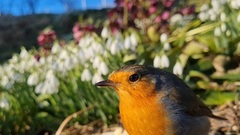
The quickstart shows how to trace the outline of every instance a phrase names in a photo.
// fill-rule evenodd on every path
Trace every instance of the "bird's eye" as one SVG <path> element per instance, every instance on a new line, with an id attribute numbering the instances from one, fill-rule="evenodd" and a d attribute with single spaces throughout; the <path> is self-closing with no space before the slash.
<path id="1" fill-rule="evenodd" d="M 139 80 L 140 79 L 140 75 L 138 74 L 132 74 L 129 78 L 130 83 L 131 82 L 135 82 Z"/>

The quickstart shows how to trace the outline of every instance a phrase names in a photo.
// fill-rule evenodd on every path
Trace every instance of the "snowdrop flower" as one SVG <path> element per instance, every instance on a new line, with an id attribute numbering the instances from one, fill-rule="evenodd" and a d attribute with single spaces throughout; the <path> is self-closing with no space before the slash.
<path id="1" fill-rule="evenodd" d="M 200 9 L 201 12 L 206 11 L 210 8 L 209 7 L 207 4 L 203 4 Z"/>
<path id="2" fill-rule="evenodd" d="M 27 80 L 27 84 L 30 86 L 36 85 L 39 81 L 39 77 L 38 73 L 35 72 L 33 73 L 29 76 Z"/>
<path id="3" fill-rule="evenodd" d="M 18 61 L 18 57 L 15 55 L 13 55 L 11 59 L 8 61 L 11 63 L 17 63 Z"/>
<path id="4" fill-rule="evenodd" d="M 213 10 L 218 12 L 220 8 L 220 6 L 221 6 L 219 1 L 217 0 L 212 0 L 211 3 Z"/>
<path id="5" fill-rule="evenodd" d="M 166 51 L 171 49 L 171 47 L 169 43 L 167 42 L 166 41 L 163 45 L 163 49 Z"/>
<path id="6" fill-rule="evenodd" d="M 74 57 L 70 57 L 66 59 L 65 62 L 65 66 L 67 70 L 72 70 L 75 66 L 76 65 L 78 60 Z"/>
<path id="7" fill-rule="evenodd" d="M 101 53 L 100 54 L 104 52 L 104 50 L 102 46 L 102 45 L 97 42 L 94 41 L 92 44 L 92 46 L 91 46 L 93 50 L 95 53 L 93 54 L 97 53 Z"/>
<path id="8" fill-rule="evenodd" d="M 240 1 L 238 0 L 231 0 L 230 5 L 233 9 L 239 9 L 240 7 Z"/>
<path id="9" fill-rule="evenodd" d="M 222 23 L 221 26 L 221 31 L 224 32 L 225 32 L 227 28 L 225 23 Z"/>
<path id="10" fill-rule="evenodd" d="M 54 70 L 49 70 L 48 72 L 47 70 L 45 81 L 38 84 L 35 88 L 35 93 L 40 94 L 53 94 L 58 92 L 58 90 L 60 83 L 58 79 L 55 75 L 53 71 Z"/>
<path id="11" fill-rule="evenodd" d="M 42 65 L 46 64 L 46 58 L 45 57 L 41 57 L 39 60 L 39 63 Z"/>
<path id="12" fill-rule="evenodd" d="M 226 31 L 226 36 L 229 36 L 227 37 L 231 36 L 231 31 L 229 30 Z"/>
<path id="13" fill-rule="evenodd" d="M 89 48 L 83 50 L 85 55 L 85 59 L 88 60 L 95 56 L 94 49 L 92 48 L 94 48 L 92 45 L 91 47 L 87 47 Z"/>
<path id="14" fill-rule="evenodd" d="M 14 83 L 13 80 L 9 79 L 8 76 L 4 76 L 6 75 L 2 76 L 1 81 L 2 82 L 0 82 L 2 86 L 6 89 L 10 89 Z"/>
<path id="15" fill-rule="evenodd" d="M 78 59 L 82 60 L 80 61 L 83 65 L 84 64 L 86 60 L 85 55 L 83 51 L 83 50 L 80 49 L 77 54 Z"/>
<path id="16" fill-rule="evenodd" d="M 240 23 L 240 12 L 237 17 L 237 22 Z"/>
<path id="17" fill-rule="evenodd" d="M 132 45 L 135 47 L 138 45 L 137 37 L 136 37 L 135 33 L 132 33 L 130 36 L 130 40 Z"/>
<path id="18" fill-rule="evenodd" d="M 158 55 L 156 55 L 153 61 L 153 66 L 157 68 L 161 67 L 161 57 Z"/>
<path id="19" fill-rule="evenodd" d="M 59 59 L 65 60 L 65 59 L 69 57 L 69 54 L 67 50 L 63 49 L 60 53 L 59 55 Z"/>
<path id="20" fill-rule="evenodd" d="M 218 27 L 217 26 L 214 30 L 214 35 L 217 37 L 221 36 L 221 29 Z"/>
<path id="21" fill-rule="evenodd" d="M 211 10 L 208 10 L 208 12 L 210 20 L 215 21 L 217 19 L 217 15 L 215 11 L 213 9 L 209 9 Z"/>
<path id="22" fill-rule="evenodd" d="M 99 66 L 98 72 L 101 74 L 106 75 L 107 75 L 109 70 L 105 62 L 102 61 Z"/>
<path id="23" fill-rule="evenodd" d="M 180 62 L 178 61 L 177 61 L 173 68 L 173 73 L 176 75 L 182 75 L 183 71 L 183 68 Z"/>
<path id="24" fill-rule="evenodd" d="M 110 36 L 110 32 L 108 28 L 106 27 L 105 26 L 102 30 L 101 35 L 103 38 L 106 38 Z"/>
<path id="25" fill-rule="evenodd" d="M 92 75 L 88 69 L 86 68 L 85 68 L 82 73 L 81 78 L 82 81 L 90 81 L 92 79 Z"/>
<path id="26" fill-rule="evenodd" d="M 0 108 L 7 109 L 9 108 L 9 102 L 6 98 L 2 98 L 4 99 L 0 100 Z"/>
<path id="27" fill-rule="evenodd" d="M 44 85 L 45 91 L 43 91 L 43 94 L 51 94 L 56 93 L 58 92 L 60 83 L 58 79 L 55 75 L 53 70 L 48 70 L 46 74 L 46 79 L 44 83 L 45 87 Z"/>
<path id="28" fill-rule="evenodd" d="M 104 79 L 102 77 L 101 74 L 97 73 L 95 73 L 92 79 L 92 84 L 94 84 Z"/>
<path id="29" fill-rule="evenodd" d="M 222 22 L 225 22 L 226 20 L 226 15 L 223 11 L 220 15 L 220 18 Z"/>
<path id="30" fill-rule="evenodd" d="M 93 65 L 92 63 L 93 68 L 98 68 L 101 62 L 101 60 L 99 56 L 96 56 L 93 61 Z"/>
<path id="31" fill-rule="evenodd" d="M 53 54 L 60 53 L 62 49 L 62 48 L 58 43 L 54 43 L 53 47 L 52 47 L 51 51 Z"/>
<path id="32" fill-rule="evenodd" d="M 20 57 L 22 59 L 27 59 L 29 56 L 29 54 L 25 48 L 21 48 Z"/>
<path id="33" fill-rule="evenodd" d="M 173 25 L 178 23 L 182 21 L 183 17 L 181 14 L 177 14 L 173 15 L 170 19 L 170 24 Z"/>
<path id="34" fill-rule="evenodd" d="M 161 43 L 165 43 L 167 41 L 168 37 L 166 33 L 162 33 L 160 37 L 160 39 Z"/>
<path id="35" fill-rule="evenodd" d="M 161 68 L 168 68 L 170 64 L 169 60 L 167 56 L 168 55 L 163 54 L 161 57 L 161 61 L 160 62 Z"/>
<path id="36" fill-rule="evenodd" d="M 38 84 L 35 88 L 35 93 L 39 94 L 44 92 L 43 91 L 43 89 L 45 94 L 45 92 L 44 83 L 42 82 Z"/>
<path id="37" fill-rule="evenodd" d="M 123 46 L 123 44 L 120 40 L 122 39 L 117 38 L 113 40 L 111 44 L 109 49 L 111 54 L 114 55 L 121 51 L 122 50 L 121 46 Z"/>
<path id="38" fill-rule="evenodd" d="M 126 37 L 124 41 L 124 45 L 125 49 L 130 49 L 132 45 L 131 44 L 130 38 L 128 37 Z"/>
<path id="39" fill-rule="evenodd" d="M 19 82 L 23 82 L 24 80 L 23 74 L 22 76 L 20 73 L 14 73 L 12 77 L 13 81 Z"/>
<path id="40" fill-rule="evenodd" d="M 170 64 L 169 59 L 166 54 L 164 54 L 161 56 L 156 55 L 153 61 L 153 63 L 154 67 L 163 68 L 168 68 Z"/>
<path id="41" fill-rule="evenodd" d="M 205 21 L 209 18 L 209 14 L 205 12 L 200 12 L 199 16 L 198 16 L 201 21 Z"/>
<path id="42" fill-rule="evenodd" d="M 39 103 L 39 107 L 42 108 L 44 108 L 50 105 L 48 101 L 43 101 Z"/>

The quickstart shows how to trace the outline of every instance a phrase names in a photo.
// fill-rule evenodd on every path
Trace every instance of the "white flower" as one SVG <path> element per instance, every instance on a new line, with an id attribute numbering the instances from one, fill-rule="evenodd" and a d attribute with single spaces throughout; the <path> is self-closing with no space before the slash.
<path id="1" fill-rule="evenodd" d="M 86 68 L 85 68 L 82 73 L 81 78 L 82 81 L 90 81 L 92 79 L 92 75 L 88 69 Z"/>
<path id="2" fill-rule="evenodd" d="M 131 48 L 131 42 L 129 37 L 126 37 L 124 41 L 124 45 L 125 49 L 127 49 Z"/>
<path id="3" fill-rule="evenodd" d="M 46 74 L 46 79 L 44 83 L 45 87 L 44 85 L 45 91 L 43 89 L 43 93 L 41 94 L 46 94 L 46 93 L 50 94 L 57 93 L 59 88 L 60 83 L 58 79 L 55 75 L 53 70 L 49 70 Z"/>
<path id="4" fill-rule="evenodd" d="M 111 44 L 109 49 L 112 55 L 114 55 L 121 51 L 122 48 L 120 47 L 123 46 L 123 45 L 120 40 L 121 39 L 117 38 L 113 40 Z"/>
<path id="5" fill-rule="evenodd" d="M 225 32 L 227 28 L 225 23 L 223 23 L 222 22 L 221 27 L 222 32 Z"/>
<path id="6" fill-rule="evenodd" d="M 209 18 L 209 14 L 205 12 L 200 12 L 199 17 L 199 18 L 201 21 L 205 21 Z"/>
<path id="7" fill-rule="evenodd" d="M 214 30 L 214 35 L 217 37 L 221 36 L 221 29 L 218 27 L 217 26 Z"/>
<path id="8" fill-rule="evenodd" d="M 171 47 L 169 43 L 167 42 L 166 41 L 163 45 L 163 49 L 166 50 L 166 51 L 171 49 Z"/>
<path id="9" fill-rule="evenodd" d="M 162 33 L 160 37 L 160 39 L 161 43 L 165 43 L 167 41 L 168 37 L 166 33 Z"/>
<path id="10" fill-rule="evenodd" d="M 180 14 L 177 14 L 173 15 L 170 19 L 170 24 L 173 25 L 178 23 L 182 21 L 183 20 L 183 16 Z"/>
<path id="11" fill-rule="evenodd" d="M 93 68 L 98 68 L 101 62 L 101 60 L 99 56 L 96 56 L 93 61 L 93 65 L 92 63 Z"/>
<path id="12" fill-rule="evenodd" d="M 157 55 L 156 55 L 153 61 L 153 66 L 157 68 L 161 67 L 161 57 Z"/>
<path id="13" fill-rule="evenodd" d="M 23 82 L 24 80 L 24 78 L 22 74 L 18 73 L 14 73 L 12 77 L 13 81 L 19 82 Z"/>
<path id="14" fill-rule="evenodd" d="M 230 2 L 230 6 L 234 9 L 239 9 L 240 7 L 240 1 L 238 0 L 233 0 Z"/>
<path id="15" fill-rule="evenodd" d="M 97 73 L 95 73 L 92 79 L 92 84 L 94 84 L 104 79 L 102 77 L 101 74 Z"/>
<path id="16" fill-rule="evenodd" d="M 209 9 L 206 14 L 208 14 L 211 21 L 212 20 L 213 21 L 217 19 L 217 15 L 215 11 L 213 9 Z"/>
<path id="17" fill-rule="evenodd" d="M 18 61 L 18 56 L 17 55 L 13 55 L 11 59 L 8 61 L 11 63 L 17 63 Z"/>
<path id="18" fill-rule="evenodd" d="M 102 30 L 101 35 L 103 38 L 108 38 L 110 35 L 109 29 L 106 27 L 105 26 Z"/>
<path id="19" fill-rule="evenodd" d="M 0 103 L 0 108 L 4 108 L 2 109 L 6 108 L 5 109 L 9 108 L 9 101 L 5 98 L 1 100 Z"/>
<path id="20" fill-rule="evenodd" d="M 58 43 L 54 43 L 53 47 L 52 47 L 51 51 L 53 54 L 60 53 L 62 49 L 62 48 Z"/>
<path id="21" fill-rule="evenodd" d="M 102 46 L 102 45 L 97 42 L 94 41 L 92 44 L 92 48 L 95 53 L 100 53 L 100 54 L 104 52 L 104 50 Z"/>
<path id="22" fill-rule="evenodd" d="M 200 9 L 201 12 L 206 11 L 210 8 L 209 7 L 207 4 L 203 4 Z"/>
<path id="23" fill-rule="evenodd" d="M 40 57 L 39 62 L 39 63 L 43 65 L 46 64 L 46 58 L 44 57 Z"/>
<path id="24" fill-rule="evenodd" d="M 169 60 L 167 56 L 168 55 L 163 54 L 161 57 L 161 61 L 160 62 L 161 68 L 168 68 L 170 64 Z"/>
<path id="25" fill-rule="evenodd" d="M 35 88 L 35 93 L 40 94 L 41 93 L 45 93 L 44 83 L 42 82 L 38 84 Z"/>
<path id="26" fill-rule="evenodd" d="M 231 31 L 229 30 L 226 31 L 226 36 L 229 36 L 227 37 L 231 36 Z"/>
<path id="27" fill-rule="evenodd" d="M 38 84 L 35 88 L 35 93 L 40 94 L 50 94 L 57 93 L 58 91 L 59 85 L 60 85 L 59 81 L 55 75 L 54 74 L 52 70 L 49 70 L 46 74 L 46 79 L 45 81 Z"/>
<path id="28" fill-rule="evenodd" d="M 69 57 L 69 54 L 67 50 L 62 50 L 59 55 L 58 58 L 64 60 Z"/>
<path id="29" fill-rule="evenodd" d="M 77 59 L 76 61 L 75 57 L 71 57 L 71 56 L 67 58 L 66 59 L 64 62 L 64 67 L 68 70 L 69 70 L 73 69 L 76 63 L 77 63 Z"/>
<path id="30" fill-rule="evenodd" d="M 106 75 L 108 74 L 108 70 L 109 71 L 107 66 L 105 62 L 102 61 L 99 66 L 98 72 L 101 74 Z"/>
<path id="31" fill-rule="evenodd" d="M 213 9 L 218 10 L 220 9 L 220 5 L 218 0 L 211 0 L 211 4 Z"/>
<path id="32" fill-rule="evenodd" d="M 222 22 L 225 22 L 226 20 L 226 15 L 223 11 L 220 15 L 220 18 Z"/>
<path id="33" fill-rule="evenodd" d="M 1 84 L 4 88 L 9 89 L 11 88 L 14 82 L 14 81 L 8 78 L 8 76 L 4 76 L 6 75 L 2 76 L 1 80 Z"/>
<path id="34" fill-rule="evenodd" d="M 48 101 L 43 101 L 39 103 L 39 107 L 42 108 L 44 108 L 50 105 Z"/>
<path id="35" fill-rule="evenodd" d="M 180 62 L 178 61 L 177 61 L 173 68 L 173 73 L 177 75 L 182 75 L 183 71 L 183 68 Z"/>
<path id="36" fill-rule="evenodd" d="M 130 35 L 130 40 L 132 45 L 135 47 L 139 44 L 138 43 L 136 35 L 133 33 Z"/>
<path id="37" fill-rule="evenodd" d="M 20 57 L 22 59 L 27 59 L 29 56 L 29 54 L 25 48 L 21 48 Z"/>
<path id="38" fill-rule="evenodd" d="M 38 73 L 34 72 L 36 73 L 33 73 L 28 77 L 27 84 L 30 86 L 36 85 L 39 81 L 39 77 Z"/>
<path id="39" fill-rule="evenodd" d="M 237 22 L 240 23 L 240 12 L 237 17 Z"/>

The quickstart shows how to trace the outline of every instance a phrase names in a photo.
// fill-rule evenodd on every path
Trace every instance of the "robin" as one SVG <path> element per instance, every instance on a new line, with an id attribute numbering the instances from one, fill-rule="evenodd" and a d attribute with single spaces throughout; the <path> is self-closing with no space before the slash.
<path id="1" fill-rule="evenodd" d="M 111 87 L 115 89 L 119 96 L 119 106 L 120 114 L 123 125 L 129 134 L 130 135 L 207 135 L 210 129 L 210 123 L 208 117 L 224 120 L 226 118 L 215 116 L 212 112 L 195 94 L 182 80 L 175 75 L 169 72 L 159 69 L 147 66 L 137 65 L 129 65 L 131 66 L 126 66 L 119 69 L 110 74 L 107 80 L 96 83 L 96 86 L 104 86 Z"/>

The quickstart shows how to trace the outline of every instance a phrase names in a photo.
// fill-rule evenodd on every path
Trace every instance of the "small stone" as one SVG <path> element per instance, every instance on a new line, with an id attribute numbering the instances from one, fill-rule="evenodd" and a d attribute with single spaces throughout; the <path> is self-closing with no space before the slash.
<path id="1" fill-rule="evenodd" d="M 235 125 L 233 126 L 232 127 L 233 132 L 234 131 L 238 131 L 239 129 L 239 127 Z"/>
<path id="2" fill-rule="evenodd" d="M 114 134 L 115 135 L 122 135 L 123 129 L 120 127 L 119 127 L 115 129 Z"/>
<path id="3" fill-rule="evenodd" d="M 234 110 L 237 110 L 238 108 L 235 104 L 233 107 Z"/>

